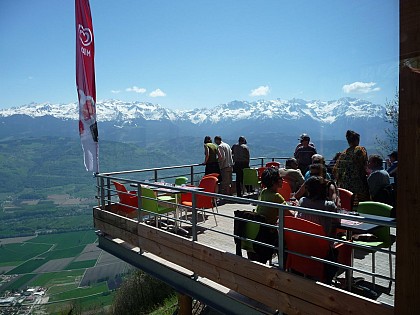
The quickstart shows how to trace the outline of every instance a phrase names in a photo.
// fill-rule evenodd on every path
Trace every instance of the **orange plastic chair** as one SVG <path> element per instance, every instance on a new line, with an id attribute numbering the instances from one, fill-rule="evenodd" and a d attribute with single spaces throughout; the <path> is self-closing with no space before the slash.
<path id="1" fill-rule="evenodd" d="M 276 161 L 271 161 L 273 162 L 267 162 L 265 166 L 268 168 L 271 167 L 280 168 L 280 163 Z"/>
<path id="2" fill-rule="evenodd" d="M 329 246 L 329 241 L 289 231 L 284 231 L 285 245 L 288 250 L 309 256 L 312 256 L 324 259 L 327 257 L 330 245 Z M 289 253 L 288 252 L 286 263 L 286 269 L 295 271 L 301 273 L 306 276 L 309 276 L 318 280 L 325 281 L 325 264 L 321 262 Z M 284 216 L 284 224 L 285 228 L 297 230 L 326 237 L 323 227 L 320 225 L 306 220 L 289 216 Z"/>
<path id="3" fill-rule="evenodd" d="M 338 188 L 339 197 L 341 201 L 341 208 L 352 212 L 354 199 L 354 194 L 350 191 L 342 188 Z"/>
<path id="4" fill-rule="evenodd" d="M 264 167 L 260 167 L 257 169 L 258 175 L 258 180 L 261 181 L 261 178 L 263 173 L 266 168 L 265 165 Z"/>
<path id="5" fill-rule="evenodd" d="M 196 195 L 196 209 L 212 209 L 216 225 L 217 227 L 217 222 L 216 217 L 214 211 L 215 206 L 217 210 L 217 205 L 214 204 L 213 197 L 206 196 L 200 195 Z M 216 177 L 210 176 L 204 176 L 199 183 L 199 187 L 203 188 L 205 192 L 215 193 L 218 181 Z M 192 207 L 192 193 L 181 194 L 181 204 L 188 207 Z M 203 213 L 203 220 L 205 220 L 204 211 Z M 191 198 L 191 201 L 187 200 Z"/>
<path id="6" fill-rule="evenodd" d="M 122 184 L 116 181 L 112 181 L 117 191 L 117 192 L 119 199 L 118 211 L 119 211 L 125 214 L 130 214 L 138 208 L 138 198 L 136 194 L 136 191 L 127 191 L 126 187 Z"/>
<path id="7" fill-rule="evenodd" d="M 290 183 L 283 179 L 282 186 L 282 187 L 277 190 L 278 194 L 279 192 L 285 200 L 289 200 L 291 195 L 292 191 Z"/>
<path id="8" fill-rule="evenodd" d="M 203 176 L 203 178 L 206 177 L 213 176 L 211 177 L 216 177 L 218 180 L 218 177 L 221 175 L 218 173 L 209 173 L 211 174 L 207 174 Z"/>

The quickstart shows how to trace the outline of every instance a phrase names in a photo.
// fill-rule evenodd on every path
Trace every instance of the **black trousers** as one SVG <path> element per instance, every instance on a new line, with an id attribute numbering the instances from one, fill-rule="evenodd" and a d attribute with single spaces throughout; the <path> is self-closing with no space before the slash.
<path id="1" fill-rule="evenodd" d="M 243 189 L 243 169 L 245 168 L 249 168 L 249 162 L 235 162 L 234 167 L 233 169 L 236 174 L 236 189 L 237 195 L 238 197 L 242 197 Z"/>

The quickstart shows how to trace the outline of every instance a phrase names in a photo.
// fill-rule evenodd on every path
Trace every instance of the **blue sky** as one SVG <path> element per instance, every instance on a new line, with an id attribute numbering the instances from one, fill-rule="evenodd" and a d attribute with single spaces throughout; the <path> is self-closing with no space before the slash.
<path id="1" fill-rule="evenodd" d="M 355 0 L 351 1 L 329 0 L 272 0 L 214 0 L 210 1 L 136 0 L 90 0 L 94 27 L 97 100 L 118 99 L 125 101 L 146 101 L 173 109 L 186 109 L 217 106 L 234 100 L 285 99 L 300 98 L 308 100 L 331 100 L 346 96 L 362 98 L 380 105 L 393 98 L 398 87 L 399 17 L 399 2 L 394 0 Z M 75 82 L 75 21 L 73 0 L 0 0 L 0 109 L 36 102 L 68 103 L 77 101 Z"/>

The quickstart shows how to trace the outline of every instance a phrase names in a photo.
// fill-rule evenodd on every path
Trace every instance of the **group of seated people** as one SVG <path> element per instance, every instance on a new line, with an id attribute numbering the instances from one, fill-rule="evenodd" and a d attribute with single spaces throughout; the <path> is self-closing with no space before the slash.
<path id="1" fill-rule="evenodd" d="M 281 204 L 285 203 L 289 196 L 282 196 L 279 192 L 284 180 L 287 181 L 296 197 L 293 205 L 311 209 L 321 210 L 331 212 L 338 212 L 341 206 L 338 188 L 333 175 L 328 172 L 326 167 L 324 158 L 319 154 L 312 155 L 312 163 L 303 175 L 297 165 L 297 161 L 293 158 L 288 159 L 285 164 L 285 168 L 270 167 L 265 169 L 261 177 L 261 183 L 263 187 L 259 197 L 259 201 L 264 201 Z M 371 200 L 385 202 L 379 198 L 381 190 L 390 184 L 390 177 L 387 171 L 383 167 L 384 163 L 380 155 L 374 155 L 369 156 L 367 167 L 368 167 L 366 178 L 369 188 Z M 336 237 L 339 224 L 339 219 L 302 212 L 295 212 L 286 208 L 283 212 L 284 216 L 295 216 L 321 225 L 324 229 L 325 234 L 330 237 Z M 257 214 L 264 216 L 267 224 L 278 225 L 279 208 L 262 205 L 258 205 L 255 210 Z M 277 237 L 277 233 L 272 232 L 273 237 Z"/>

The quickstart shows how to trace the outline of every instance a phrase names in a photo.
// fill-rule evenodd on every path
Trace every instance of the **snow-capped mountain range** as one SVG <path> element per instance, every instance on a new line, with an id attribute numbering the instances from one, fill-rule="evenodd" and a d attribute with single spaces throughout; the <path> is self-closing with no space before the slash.
<path id="1" fill-rule="evenodd" d="M 332 124 L 341 118 L 354 119 L 360 119 L 378 117 L 382 117 L 384 112 L 383 107 L 364 100 L 351 98 L 343 98 L 332 101 L 308 101 L 299 99 L 285 100 L 261 100 L 253 102 L 241 101 L 234 101 L 208 109 L 207 108 L 188 110 L 171 110 L 155 104 L 140 102 L 125 102 L 117 100 L 106 100 L 97 102 L 97 118 L 99 122 L 106 122 L 125 123 L 138 120 L 183 122 L 189 122 L 196 125 L 207 124 L 216 124 L 229 121 L 236 122 L 243 120 L 273 120 L 277 119 L 295 121 L 306 118 L 322 124 Z M 79 120 L 78 104 L 76 102 L 67 104 L 36 103 L 0 110 L 0 117 L 8 117 L 14 115 L 26 115 L 32 117 L 52 116 L 64 120 Z"/>

